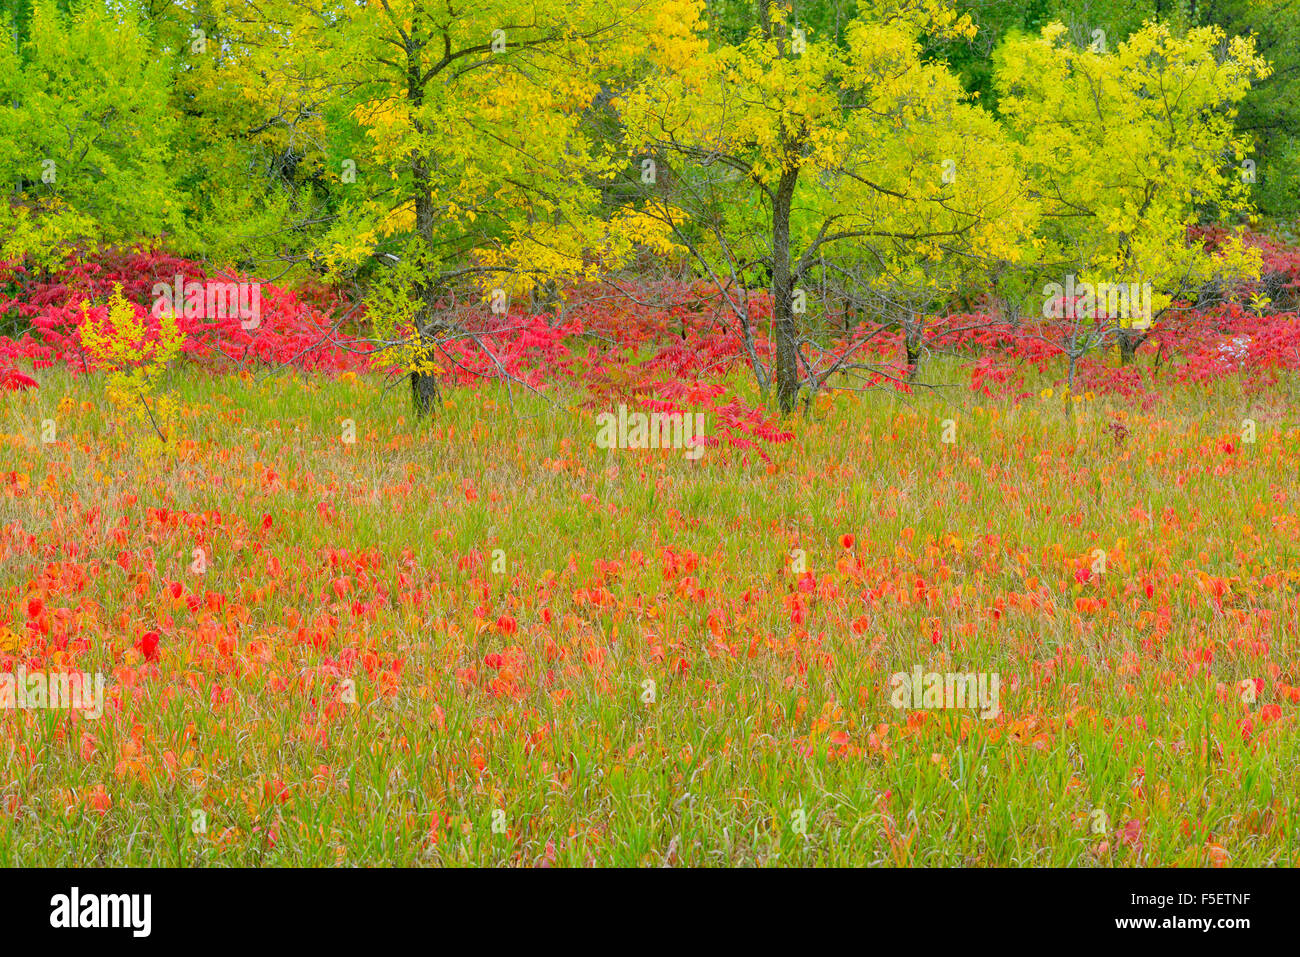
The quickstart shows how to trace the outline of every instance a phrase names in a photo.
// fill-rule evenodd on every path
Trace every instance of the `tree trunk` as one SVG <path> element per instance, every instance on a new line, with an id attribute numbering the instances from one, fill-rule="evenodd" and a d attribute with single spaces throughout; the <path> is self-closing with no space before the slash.
<path id="1" fill-rule="evenodd" d="M 430 170 L 425 155 L 417 150 L 411 154 L 416 229 L 428 254 L 433 248 L 435 217 Z M 432 360 L 435 340 L 431 328 L 435 318 L 439 291 L 436 282 L 427 281 L 422 283 L 417 293 L 423 305 L 417 316 L 415 332 L 419 340 L 417 364 Z M 410 373 L 414 411 L 420 418 L 440 407 L 441 399 L 436 373 L 421 371 L 417 368 Z M 423 103 L 424 80 L 421 73 L 418 48 L 407 48 L 407 98 L 414 114 Z M 413 122 L 417 133 L 423 134 L 423 127 L 418 121 Z"/>
<path id="2" fill-rule="evenodd" d="M 1118 341 L 1121 366 L 1128 366 L 1135 360 L 1137 350 L 1147 337 L 1129 329 L 1120 329 L 1118 336 Z"/>
<path id="3" fill-rule="evenodd" d="M 778 403 L 782 413 L 790 413 L 795 409 L 799 387 L 797 347 L 797 331 L 792 307 L 793 287 L 790 257 L 790 213 L 798 169 L 784 171 L 778 184 L 773 204 L 772 283 L 773 313 L 776 342 L 776 379 Z"/>
<path id="4" fill-rule="evenodd" d="M 1074 395 L 1074 385 L 1077 362 L 1081 354 L 1074 351 L 1072 345 L 1072 350 L 1069 354 L 1069 361 L 1067 381 L 1065 401 L 1066 411 L 1069 418 L 1073 419 Z"/>
<path id="5" fill-rule="evenodd" d="M 441 405 L 441 397 L 436 375 L 414 371 L 411 374 L 412 395 L 414 408 L 417 416 L 424 417 Z"/>
<path id="6" fill-rule="evenodd" d="M 560 299 L 558 283 L 553 279 L 549 279 L 539 286 L 534 285 L 530 291 L 530 314 L 535 315 L 547 315 L 548 327 L 553 327 L 560 317 Z"/>
<path id="7" fill-rule="evenodd" d="M 909 382 L 914 382 L 918 376 L 921 356 L 921 335 L 908 324 L 905 330 L 904 343 L 906 362 L 908 367 L 907 378 Z"/>
<path id="8" fill-rule="evenodd" d="M 441 404 L 441 396 L 436 374 L 430 371 L 422 371 L 423 364 L 434 361 L 436 341 L 436 325 L 434 320 L 437 290 L 430 284 L 426 284 L 418 292 L 424 304 L 416 319 L 416 333 L 419 344 L 413 369 L 410 373 L 414 411 L 418 417 L 424 417 L 439 408 Z"/>

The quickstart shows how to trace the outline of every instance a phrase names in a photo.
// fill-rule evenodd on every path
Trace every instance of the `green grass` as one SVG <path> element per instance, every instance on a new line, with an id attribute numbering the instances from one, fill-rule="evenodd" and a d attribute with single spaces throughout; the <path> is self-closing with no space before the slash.
<path id="1" fill-rule="evenodd" d="M 0 861 L 7 864 L 356 865 L 462 864 L 919 865 L 1250 865 L 1300 863 L 1296 850 L 1296 658 L 1299 429 L 1282 414 L 1295 395 L 1290 381 L 1256 404 L 1230 382 L 1169 394 L 1148 414 L 1114 400 L 997 402 L 954 389 L 902 399 L 884 391 L 820 399 L 768 463 L 723 447 L 692 463 L 678 452 L 598 450 L 593 409 L 499 391 L 459 392 L 433 421 L 413 421 L 405 388 L 279 375 L 262 383 L 180 369 L 170 379 L 185 409 L 183 442 L 168 461 L 140 461 L 131 429 L 117 426 L 98 379 L 44 373 L 40 391 L 12 394 L 0 408 L 0 469 L 27 477 L 0 490 L 0 614 L 30 670 L 64 665 L 108 676 L 110 706 L 98 723 L 64 711 L 0 712 Z M 888 677 L 913 669 L 998 673 L 1002 716 L 892 708 Z M 165 580 L 225 601 L 195 613 L 163 592 Z M 27 631 L 28 597 L 41 596 L 51 635 Z M 133 645 L 149 629 L 162 632 L 160 660 L 146 663 Z M 816 587 L 801 593 L 788 554 L 802 548 Z M 1107 554 L 1100 584 L 1074 581 L 1098 548 Z M 512 682 L 492 687 L 491 654 L 505 655 Z M 1238 681 L 1264 679 L 1257 701 L 1239 701 Z M 202 578 L 188 570 L 197 546 L 209 553 Z M 1242 417 L 1258 422 L 1256 443 L 1240 442 Z M 148 507 L 183 513 L 179 523 L 150 520 Z M 44 418 L 56 421 L 58 442 L 39 442 Z M 341 442 L 343 419 L 356 421 L 356 444 Z M 957 421 L 957 442 L 941 442 L 943 420 Z M 343 678 L 355 682 L 356 703 L 340 701 Z M 504 810 L 508 834 L 493 833 L 493 810 Z M 206 832 L 193 833 L 193 811 L 207 813 Z M 1107 429 L 1118 418 L 1130 433 L 1120 442 Z M 498 547 L 509 571 L 490 571 Z M 795 595 L 807 618 L 792 623 Z"/>

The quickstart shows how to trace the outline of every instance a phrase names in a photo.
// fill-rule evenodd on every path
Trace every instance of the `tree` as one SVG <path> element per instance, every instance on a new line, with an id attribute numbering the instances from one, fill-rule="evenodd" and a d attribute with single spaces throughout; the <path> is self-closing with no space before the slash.
<path id="1" fill-rule="evenodd" d="M 744 41 L 709 43 L 704 30 L 696 31 L 694 53 L 678 70 L 656 73 L 619 100 L 630 155 L 653 157 L 667 166 L 673 191 L 648 191 L 646 209 L 669 225 L 703 272 L 717 282 L 738 322 L 760 389 L 773 382 L 781 410 L 792 411 L 801 388 L 817 389 L 834 373 L 866 368 L 851 358 L 862 343 L 851 344 L 818 364 L 804 352 L 799 307 L 807 297 L 800 284 L 826 262 L 858 284 L 876 288 L 927 289 L 938 298 L 959 257 L 993 263 L 1018 257 L 1018 245 L 1029 227 L 1030 211 L 1007 144 L 990 115 L 968 102 L 957 80 L 942 64 L 922 60 L 920 36 L 968 33 L 971 23 L 942 2 L 877 3 L 835 32 L 820 36 L 800 26 L 796 9 L 763 0 Z M 760 275 L 771 288 L 776 361 L 767 370 L 754 345 L 754 320 L 746 290 Z"/>
<path id="2" fill-rule="evenodd" d="M 671 62 L 690 4 L 677 0 L 642 4 L 625 0 L 585 0 L 564 6 L 514 0 L 319 0 L 308 4 L 275 0 L 254 7 L 223 0 L 217 13 L 227 80 L 255 115 L 277 117 L 310 148 L 299 162 L 319 165 L 337 202 L 310 253 L 331 275 L 366 285 L 368 312 L 388 361 L 410 370 L 415 409 L 426 413 L 438 402 L 440 365 L 452 362 L 447 345 L 471 334 L 452 318 L 451 304 L 470 294 L 504 313 L 510 300 L 565 278 L 590 277 L 625 261 L 640 242 L 663 250 L 662 227 L 631 209 L 607 219 L 600 214 L 601 183 L 611 175 L 617 158 L 583 127 L 607 80 L 641 57 Z"/>
<path id="3" fill-rule="evenodd" d="M 1011 37 L 998 54 L 999 109 L 1018 142 L 1027 174 L 1041 208 L 1041 245 L 1033 266 L 1055 291 L 1044 286 L 1044 315 L 1051 315 L 1063 287 L 1085 289 L 1101 329 L 1099 342 L 1118 340 L 1123 362 L 1128 363 L 1149 334 L 1149 324 L 1177 299 L 1192 297 L 1201 284 L 1223 275 L 1258 276 L 1259 261 L 1234 242 L 1213 256 L 1199 243 L 1187 243 L 1188 230 L 1208 210 L 1222 219 L 1249 209 L 1247 185 L 1241 171 L 1248 143 L 1234 128 L 1236 109 L 1255 78 L 1266 76 L 1268 69 L 1247 38 L 1226 39 L 1217 27 L 1196 28 L 1180 38 L 1167 25 L 1150 23 L 1112 51 L 1098 45 L 1082 49 L 1069 40 L 1063 24 L 1048 25 L 1037 38 Z M 1135 287 L 1149 297 L 1150 309 L 1138 311 L 1100 308 L 1094 291 Z"/>
<path id="4" fill-rule="evenodd" d="M 35 0 L 22 41 L 15 45 L 6 41 L 15 34 L 12 23 L 5 23 L 0 48 L 0 101 L 9 107 L 0 111 L 0 169 L 6 169 L 14 200 L 0 204 L 3 255 L 12 259 L 35 254 L 46 269 L 55 265 L 78 242 L 114 242 L 149 234 L 156 237 L 182 226 L 185 201 L 172 173 L 174 118 L 168 106 L 169 77 L 166 68 L 153 56 L 149 40 L 130 8 L 116 9 L 87 0 L 66 13 L 56 0 Z"/>

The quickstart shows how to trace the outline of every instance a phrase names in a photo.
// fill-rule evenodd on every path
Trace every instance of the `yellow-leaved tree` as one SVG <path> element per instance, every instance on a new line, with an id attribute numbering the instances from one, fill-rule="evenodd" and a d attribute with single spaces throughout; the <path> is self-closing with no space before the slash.
<path id="1" fill-rule="evenodd" d="M 162 376 L 179 355 L 185 338 L 169 310 L 158 316 L 158 329 L 151 329 L 145 313 L 123 297 L 121 287 L 117 285 L 102 315 L 98 315 L 82 302 L 84 320 L 78 331 L 80 341 L 94 367 L 108 373 L 107 398 L 123 420 L 138 426 L 143 431 L 137 438 L 137 452 L 148 461 L 174 447 L 179 417 L 179 404 L 173 394 L 158 391 Z"/>
<path id="2" fill-rule="evenodd" d="M 995 56 L 1000 111 L 1011 131 L 1040 211 L 1040 243 L 1028 267 L 1043 286 L 1043 314 L 1060 315 L 1061 291 L 1084 289 L 1087 302 L 1073 309 L 1064 345 L 1070 360 L 1070 387 L 1076 360 L 1090 349 L 1117 341 L 1123 363 L 1130 362 L 1156 320 L 1175 300 L 1192 299 L 1218 279 L 1259 277 L 1259 255 L 1235 240 L 1210 255 L 1202 242 L 1188 242 L 1188 231 L 1208 212 L 1221 222 L 1248 213 L 1247 139 L 1233 129 L 1237 108 L 1255 81 L 1270 71 L 1249 37 L 1226 38 L 1218 27 L 1193 28 L 1180 35 L 1164 24 L 1150 23 L 1112 50 L 1101 40 L 1084 49 L 1071 41 L 1064 26 L 1057 23 L 1045 26 L 1038 37 L 1011 37 Z M 1136 289 L 1143 303 L 1137 308 L 1127 291 Z"/>
<path id="3" fill-rule="evenodd" d="M 857 360 L 855 343 L 820 362 L 800 323 L 809 306 L 808 278 L 815 272 L 837 276 L 846 287 L 907 294 L 911 300 L 942 301 L 957 278 L 1017 257 L 1032 228 L 1033 212 L 1009 144 L 992 118 L 968 97 L 947 67 L 922 56 L 923 36 L 970 36 L 972 23 L 944 0 L 891 0 L 862 7 L 856 19 L 816 32 L 800 25 L 798 4 L 759 0 L 747 36 L 737 43 L 711 41 L 698 30 L 693 55 L 671 69 L 658 70 L 619 100 L 629 154 L 656 164 L 644 208 L 664 220 L 702 269 L 719 285 L 737 321 L 758 384 L 765 393 L 773 383 L 781 410 L 791 411 L 802 388 L 817 390 L 835 373 L 863 375 L 874 370 Z M 770 284 L 775 345 L 772 369 L 756 349 L 748 288 Z M 912 367 L 921 329 L 914 314 L 903 317 Z"/>
<path id="4" fill-rule="evenodd" d="M 439 371 L 452 362 L 445 348 L 468 333 L 451 320 L 451 303 L 469 296 L 497 305 L 572 278 L 590 278 L 627 261 L 637 246 L 668 250 L 668 229 L 635 209 L 605 215 L 601 186 L 620 166 L 618 153 L 591 130 L 590 123 L 634 62 L 676 62 L 687 39 L 695 5 L 689 0 L 579 0 L 563 4 L 513 0 L 370 0 L 267 0 L 254 6 L 233 0 L 213 0 L 223 72 L 215 79 L 253 115 L 281 118 L 298 138 L 300 162 L 318 164 L 338 203 L 320 216 L 326 225 L 311 255 L 331 276 L 362 284 L 382 363 L 396 362 L 409 371 L 415 408 L 423 414 L 439 400 Z"/>

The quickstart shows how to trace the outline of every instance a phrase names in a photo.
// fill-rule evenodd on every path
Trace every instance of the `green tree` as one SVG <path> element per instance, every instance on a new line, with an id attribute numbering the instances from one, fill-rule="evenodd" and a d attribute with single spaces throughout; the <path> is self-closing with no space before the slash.
<path id="1" fill-rule="evenodd" d="M 389 348 L 386 358 L 410 369 L 414 407 L 424 414 L 439 400 L 438 378 L 448 344 L 467 333 L 450 319 L 448 304 L 469 295 L 497 306 L 565 278 L 588 277 L 625 261 L 639 242 L 664 248 L 654 222 L 627 210 L 610 220 L 601 215 L 601 184 L 611 176 L 618 158 L 585 129 L 607 77 L 617 77 L 634 58 L 672 58 L 684 3 L 639 4 L 621 0 L 588 0 L 562 7 L 516 0 L 471 0 L 460 4 L 415 0 L 293 2 L 270 0 L 254 8 L 223 0 L 216 13 L 224 63 L 218 81 L 241 109 L 303 146 L 301 163 L 317 163 L 338 203 L 314 238 L 310 255 L 340 279 L 364 282 L 375 336 Z"/>

